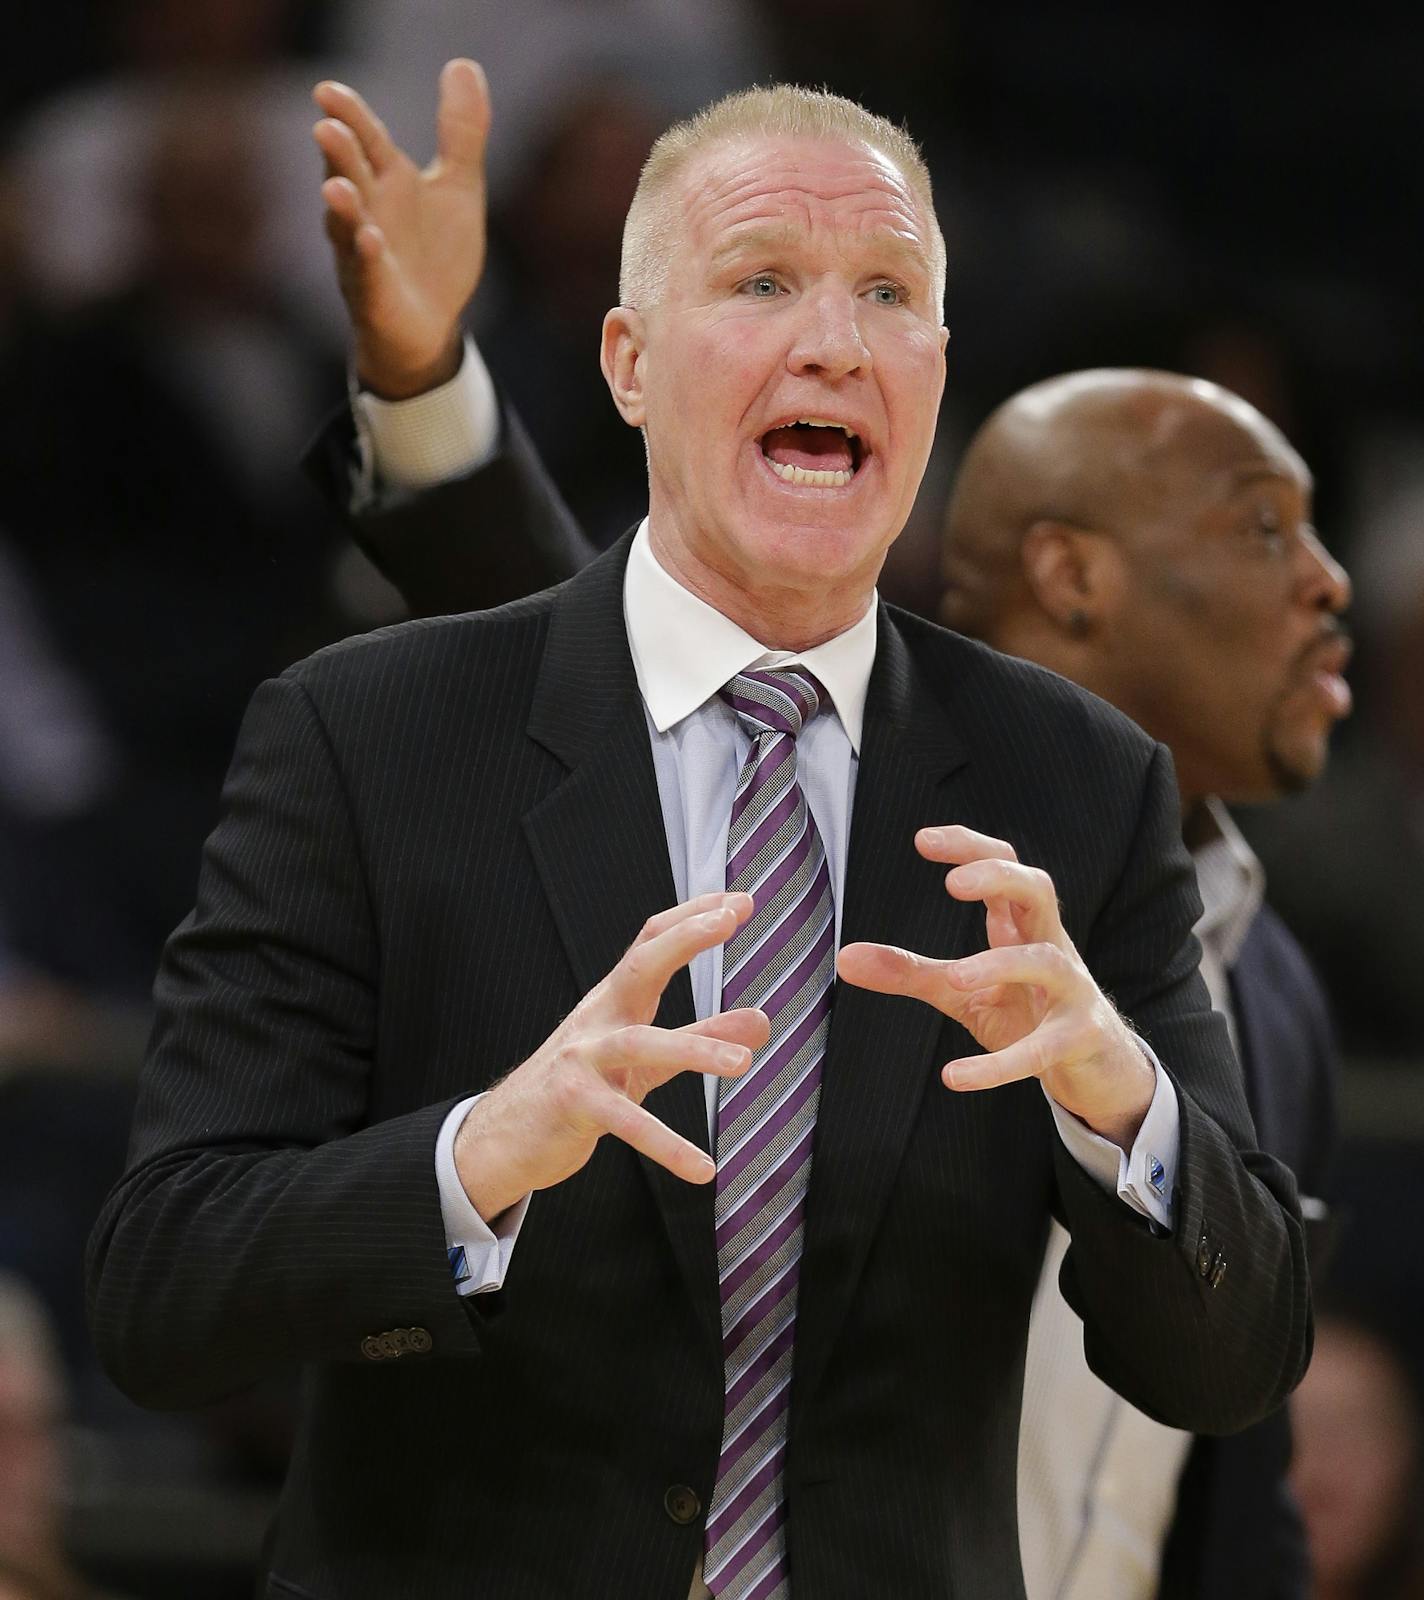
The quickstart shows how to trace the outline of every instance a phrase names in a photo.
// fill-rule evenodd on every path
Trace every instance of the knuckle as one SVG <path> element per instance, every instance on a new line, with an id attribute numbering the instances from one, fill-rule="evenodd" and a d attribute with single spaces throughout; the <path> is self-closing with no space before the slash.
<path id="1" fill-rule="evenodd" d="M 565 1118 L 571 1118 L 575 1112 L 581 1110 L 587 1097 L 583 1075 L 572 1058 L 564 1059 L 562 1051 L 554 1062 L 548 1089 L 551 1104 L 558 1115 Z"/>

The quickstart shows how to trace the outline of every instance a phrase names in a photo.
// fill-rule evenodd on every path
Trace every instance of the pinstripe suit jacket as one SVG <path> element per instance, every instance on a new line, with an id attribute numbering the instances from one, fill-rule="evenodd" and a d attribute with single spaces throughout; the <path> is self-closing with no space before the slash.
<path id="1" fill-rule="evenodd" d="M 432 1156 L 446 1110 L 523 1059 L 673 894 L 648 739 L 621 616 L 626 540 L 562 587 L 489 613 L 411 624 L 324 651 L 258 691 L 244 726 L 192 915 L 170 940 L 156 988 L 159 1012 L 126 1174 L 102 1215 L 91 1250 L 91 1314 L 98 1347 L 123 1388 L 160 1407 L 198 1404 L 294 1359 L 308 1369 L 304 1423 L 269 1548 L 264 1593 L 338 1600 L 621 1595 L 684 1600 L 702 1534 L 680 1485 L 706 1505 L 718 1455 L 722 1401 L 712 1199 L 606 1139 L 582 1173 L 535 1197 L 503 1290 L 472 1303 L 452 1292 Z M 1083 1174 L 1061 1148 L 1037 1083 L 963 1097 L 942 1090 L 936 1067 L 970 1045 L 954 1025 L 917 1003 L 842 987 L 835 1000 L 808 1208 L 787 1471 L 792 1569 L 798 1595 L 1021 1596 L 1014 1509 L 1016 1441 L 1025 1327 L 1051 1208 L 1074 1233 L 1064 1277 L 1098 1371 L 1150 1413 L 1199 1432 L 1231 1431 L 1278 1405 L 1301 1371 L 1310 1340 L 1305 1252 L 1289 1174 L 1252 1151 L 1237 1066 L 1195 968 L 1195 890 L 1167 755 L 1125 719 L 1061 680 L 887 608 L 871 683 L 848 860 L 842 933 L 954 956 L 983 946 L 982 910 L 952 901 L 910 842 L 918 824 L 951 818 L 1005 837 L 1055 877 L 1069 933 L 1179 1085 L 1182 1137 L 1175 1232 L 1162 1237 Z M 683 1076 L 650 1096 L 650 1109 L 693 1139 L 707 1138 L 701 1080 Z M 372 1334 L 423 1329 L 399 1359 L 370 1360 Z M 662 1023 L 692 1019 L 685 973 L 666 992 Z"/>

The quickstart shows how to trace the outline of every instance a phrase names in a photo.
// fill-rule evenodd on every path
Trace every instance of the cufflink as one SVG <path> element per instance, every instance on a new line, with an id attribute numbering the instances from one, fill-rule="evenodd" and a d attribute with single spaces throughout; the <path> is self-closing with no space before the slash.
<path id="1" fill-rule="evenodd" d="M 1147 1153 L 1147 1166 L 1148 1180 L 1151 1187 L 1162 1199 L 1166 1200 L 1166 1171 L 1163 1163 L 1154 1155 Z"/>
<path id="2" fill-rule="evenodd" d="M 457 1285 L 467 1282 L 472 1276 L 468 1264 L 465 1246 L 452 1246 L 447 1251 L 450 1269 Z"/>

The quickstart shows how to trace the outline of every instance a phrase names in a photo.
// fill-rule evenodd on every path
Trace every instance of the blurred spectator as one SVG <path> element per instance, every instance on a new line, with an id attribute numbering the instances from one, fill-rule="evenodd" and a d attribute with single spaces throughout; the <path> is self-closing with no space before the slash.
<path id="1" fill-rule="evenodd" d="M 65 1406 L 64 1380 L 40 1301 L 17 1279 L 0 1275 L 0 1600 L 103 1600 L 75 1573 L 63 1548 L 63 1512 L 65 1491 L 62 1434 Z"/>
<path id="2" fill-rule="evenodd" d="M 60 1551 L 61 1466 L 59 1432 L 63 1411 L 63 1379 L 41 1305 L 19 1280 L 3 1276 L 0 1280 L 0 1555 L 55 1582 L 63 1573 L 64 1564 Z"/>
<path id="3" fill-rule="evenodd" d="M 1424 967 L 1424 480 L 1415 467 L 1383 501 L 1355 547 L 1369 736 L 1347 744 L 1318 789 L 1255 827 L 1281 910 L 1316 958 L 1331 994 L 1347 1052 L 1418 1060 L 1421 1041 L 1420 982 Z"/>
<path id="4" fill-rule="evenodd" d="M 574 513 L 598 546 L 606 546 L 642 516 L 646 500 L 646 469 L 640 437 L 625 426 L 610 400 L 588 336 L 617 298 L 622 226 L 644 160 L 663 123 L 641 92 L 610 82 L 588 85 L 554 108 L 532 149 L 518 185 L 491 216 L 492 259 L 488 285 L 478 303 L 481 344 L 496 375 L 522 415 Z M 502 138 L 503 132 L 502 99 L 496 108 Z"/>
<path id="5" fill-rule="evenodd" d="M 1313 1362 L 1290 1404 L 1297 1448 L 1291 1476 L 1304 1515 L 1316 1578 L 1315 1600 L 1417 1600 L 1424 1595 L 1424 1486 L 1421 1476 L 1421 1431 L 1418 1399 L 1402 1363 L 1389 1341 L 1364 1323 L 1327 1314 L 1317 1320 Z"/>
<path id="6" fill-rule="evenodd" d="M 25 249 L 31 270 L 46 299 L 65 306 L 118 293 L 140 268 L 148 246 L 145 217 L 131 199 L 141 186 L 148 153 L 170 89 L 186 86 L 198 97 L 211 94 L 218 98 L 192 125 L 195 135 L 224 114 L 223 95 L 239 88 L 251 104 L 243 161 L 264 198 L 261 233 L 254 242 L 265 277 L 282 281 L 291 298 L 334 329 L 339 309 L 328 278 L 313 260 L 315 219 L 309 198 L 314 163 L 307 134 L 313 117 L 309 97 L 312 69 L 286 57 L 301 19 L 321 9 L 304 0 L 108 0 L 116 62 L 112 75 L 86 82 L 39 106 L 15 135 L 15 160 L 26 203 Z"/>
<path id="7" fill-rule="evenodd" d="M 237 717 L 259 678 L 350 626 L 329 604 L 333 547 L 324 522 L 291 458 L 337 381 L 337 361 L 269 283 L 259 249 L 267 198 L 252 159 L 260 108 L 242 94 L 174 90 L 151 109 L 150 140 L 132 194 L 145 245 L 122 292 L 69 317 L 17 327 L 0 362 L 0 468 L 11 557 L 55 666 L 49 681 L 67 684 L 72 727 L 88 726 L 91 760 L 68 762 L 72 787 L 6 807 L 0 818 L 0 911 L 17 955 L 50 976 L 104 993 L 146 998 L 157 947 L 190 902 L 195 849 L 209 826 Z"/>
<path id="8" fill-rule="evenodd" d="M 762 41 L 759 7 L 745 0 L 521 0 L 516 14 L 498 0 L 346 0 L 335 36 L 340 55 L 359 64 L 359 80 L 380 106 L 396 142 L 415 153 L 427 147 L 432 87 L 445 60 L 467 55 L 481 61 L 495 89 L 499 135 L 491 146 L 490 183 L 496 205 L 515 190 L 527 159 L 548 126 L 550 108 L 578 97 L 588 84 L 613 81 L 636 86 L 638 103 L 652 106 L 656 131 L 721 94 L 767 76 L 769 63 Z"/>

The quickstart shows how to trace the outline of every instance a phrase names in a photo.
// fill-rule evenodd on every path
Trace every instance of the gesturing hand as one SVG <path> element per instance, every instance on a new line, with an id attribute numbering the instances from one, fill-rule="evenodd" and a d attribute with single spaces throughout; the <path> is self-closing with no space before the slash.
<path id="1" fill-rule="evenodd" d="M 952 864 L 944 882 L 955 899 L 984 901 L 989 949 L 961 960 L 935 960 L 887 945 L 859 943 L 841 949 L 837 971 L 844 980 L 874 991 L 922 999 L 964 1026 L 988 1054 L 950 1062 L 942 1069 L 943 1082 L 957 1090 L 981 1090 L 1032 1076 L 1040 1078 L 1052 1099 L 1104 1136 L 1128 1150 L 1152 1099 L 1156 1074 L 1110 1001 L 1104 996 L 1061 924 L 1054 884 L 1046 872 L 1020 864 L 1012 845 L 960 826 L 921 829 L 915 846 L 926 859 Z"/>
<path id="2" fill-rule="evenodd" d="M 363 384 L 386 398 L 399 399 L 420 393 L 453 376 L 460 362 L 460 316 L 483 274 L 486 249 L 486 191 L 484 157 L 490 121 L 489 94 L 482 69 L 473 60 L 448 61 L 440 76 L 436 158 L 422 171 L 394 141 L 379 118 L 353 89 L 330 80 L 318 84 L 312 96 L 325 115 L 312 131 L 328 167 L 322 193 L 341 289 L 355 333 L 357 374 Z"/>
<path id="3" fill-rule="evenodd" d="M 706 1153 L 659 1121 L 640 1104 L 650 1091 L 682 1071 L 738 1076 L 770 1034 L 767 1016 L 754 1009 L 731 1010 L 674 1031 L 651 1026 L 667 982 L 695 955 L 728 939 L 752 912 L 749 894 L 704 894 L 651 918 L 613 971 L 587 995 L 541 1047 L 473 1107 L 455 1139 L 456 1169 L 475 1209 L 489 1222 L 531 1190 L 550 1187 L 583 1167 L 601 1136 L 610 1133 L 689 1182 L 707 1182 L 717 1169 Z"/>

